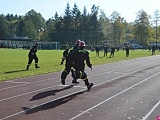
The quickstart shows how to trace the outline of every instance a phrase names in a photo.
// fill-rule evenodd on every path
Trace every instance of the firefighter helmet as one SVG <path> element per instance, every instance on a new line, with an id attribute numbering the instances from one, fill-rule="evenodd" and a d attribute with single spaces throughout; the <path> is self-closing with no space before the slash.
<path id="1" fill-rule="evenodd" d="M 79 43 L 79 47 L 82 47 L 86 46 L 84 41 L 82 41 Z"/>
<path id="2" fill-rule="evenodd" d="M 38 41 L 37 43 L 36 41 L 35 45 L 39 45 Z"/>
<path id="3" fill-rule="evenodd" d="M 77 40 L 75 44 L 79 45 L 81 41 L 82 40 Z"/>

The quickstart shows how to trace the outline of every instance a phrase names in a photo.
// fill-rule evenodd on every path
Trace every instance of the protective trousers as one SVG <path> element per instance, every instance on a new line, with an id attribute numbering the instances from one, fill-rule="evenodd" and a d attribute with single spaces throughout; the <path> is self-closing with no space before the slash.
<path id="1" fill-rule="evenodd" d="M 72 74 L 72 76 L 74 79 L 78 79 L 78 78 L 82 79 L 85 83 L 86 86 L 89 86 L 89 83 L 87 75 L 84 71 L 75 71 L 75 74 Z"/>
<path id="2" fill-rule="evenodd" d="M 72 62 L 68 59 L 66 59 L 66 63 L 65 68 L 63 71 L 61 75 L 61 80 L 65 80 L 70 71 L 72 66 Z"/>

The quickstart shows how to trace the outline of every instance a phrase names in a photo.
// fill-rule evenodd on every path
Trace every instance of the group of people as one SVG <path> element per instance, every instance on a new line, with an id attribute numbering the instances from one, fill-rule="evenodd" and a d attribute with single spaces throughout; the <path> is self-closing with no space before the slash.
<path id="1" fill-rule="evenodd" d="M 84 41 L 78 40 L 77 40 L 75 44 L 71 49 L 67 50 L 67 49 L 63 52 L 63 56 L 62 59 L 61 64 L 63 64 L 63 61 L 66 60 L 65 68 L 62 73 L 61 76 L 61 82 L 64 86 L 65 85 L 65 81 L 67 76 L 70 72 L 71 70 L 72 76 L 73 78 L 72 83 L 78 83 L 77 80 L 78 79 L 82 79 L 87 87 L 88 91 L 90 90 L 93 85 L 93 83 L 90 83 L 88 79 L 87 75 L 85 71 L 85 60 L 87 65 L 92 71 L 92 64 L 90 62 L 89 53 L 86 49 L 85 51 L 85 46 L 86 46 Z M 67 52 L 65 51 L 68 51 L 68 54 L 66 54 Z"/>
<path id="2" fill-rule="evenodd" d="M 64 86 L 65 85 L 65 81 L 67 76 L 70 72 L 71 70 L 72 76 L 73 78 L 72 83 L 78 83 L 77 80 L 78 79 L 82 79 L 87 87 L 88 92 L 89 91 L 93 85 L 93 83 L 90 83 L 88 79 L 87 75 L 85 71 L 85 60 L 88 67 L 92 69 L 92 64 L 90 62 L 89 53 L 86 49 L 85 51 L 85 46 L 86 46 L 84 41 L 78 40 L 77 40 L 75 44 L 71 49 L 67 48 L 63 53 L 62 62 L 61 60 L 61 65 L 63 64 L 66 59 L 65 68 L 61 75 L 61 82 Z M 35 60 L 35 68 L 41 68 L 38 65 L 38 58 L 36 54 L 37 50 L 39 44 L 37 43 L 36 43 L 29 52 L 28 57 L 28 63 L 26 69 L 27 70 L 29 70 L 29 68 L 33 60 Z"/>
<path id="3" fill-rule="evenodd" d="M 117 49 L 117 51 L 119 51 L 119 47 L 115 48 L 115 45 L 112 45 L 110 48 L 111 48 L 110 53 L 110 58 L 113 57 L 114 57 L 115 50 Z M 104 58 L 106 56 L 107 58 L 108 48 L 109 50 L 109 44 L 106 44 L 103 49 L 104 49 Z M 128 45 L 124 47 L 124 48 L 126 52 L 126 57 L 129 57 L 129 52 L 130 48 L 129 43 Z M 99 53 L 100 49 L 98 46 L 95 46 L 96 56 L 99 57 Z"/>

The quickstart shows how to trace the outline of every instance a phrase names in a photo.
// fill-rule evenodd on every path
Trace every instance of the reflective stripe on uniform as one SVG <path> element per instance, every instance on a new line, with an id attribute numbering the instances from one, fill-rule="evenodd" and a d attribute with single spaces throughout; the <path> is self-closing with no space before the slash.
<path id="1" fill-rule="evenodd" d="M 80 79 L 82 76 L 82 72 L 80 70 Z"/>
<path id="2" fill-rule="evenodd" d="M 87 77 L 81 80 L 83 80 L 84 81 L 88 79 L 88 77 Z"/>
<path id="3" fill-rule="evenodd" d="M 79 52 L 87 53 L 86 52 L 86 50 L 79 50 Z"/>

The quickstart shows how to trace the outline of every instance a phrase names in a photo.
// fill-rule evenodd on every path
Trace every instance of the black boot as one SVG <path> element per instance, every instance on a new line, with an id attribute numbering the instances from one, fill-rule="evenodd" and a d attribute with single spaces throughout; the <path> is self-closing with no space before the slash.
<path id="1" fill-rule="evenodd" d="M 65 80 L 67 75 L 68 75 L 66 71 L 64 70 L 61 75 L 61 81 L 62 85 L 65 85 Z"/>
<path id="2" fill-rule="evenodd" d="M 35 68 L 41 68 L 36 64 L 35 64 Z"/>
<path id="3" fill-rule="evenodd" d="M 31 65 L 27 65 L 26 70 L 29 70 L 29 66 Z"/>
<path id="4" fill-rule="evenodd" d="M 88 92 L 90 90 L 93 85 L 93 83 L 91 83 L 87 86 Z"/>
<path id="5" fill-rule="evenodd" d="M 90 90 L 93 85 L 93 83 L 89 83 L 88 79 L 83 81 L 86 83 L 84 84 L 87 86 L 88 92 Z"/>

